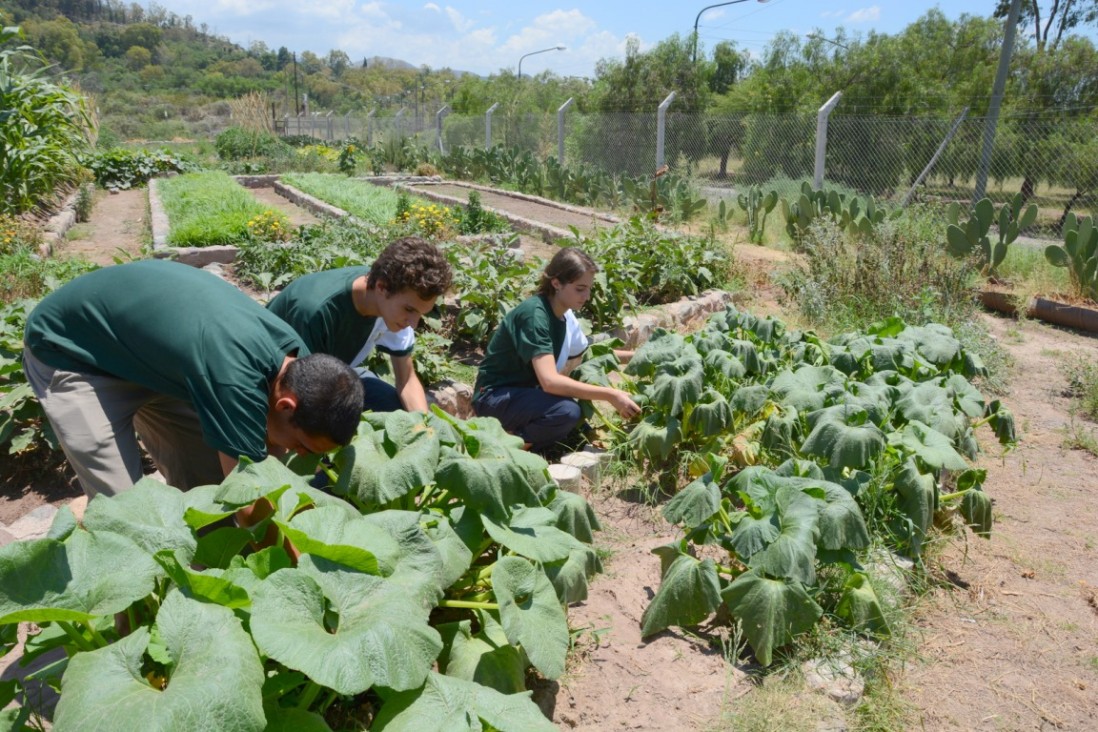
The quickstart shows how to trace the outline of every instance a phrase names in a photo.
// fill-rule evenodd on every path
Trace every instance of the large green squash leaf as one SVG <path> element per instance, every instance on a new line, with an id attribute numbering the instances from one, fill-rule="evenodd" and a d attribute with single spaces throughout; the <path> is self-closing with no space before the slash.
<path id="1" fill-rule="evenodd" d="M 693 481 L 675 495 L 662 509 L 663 516 L 670 523 L 680 525 L 689 531 L 707 523 L 720 510 L 721 495 L 719 486 L 707 474 Z"/>
<path id="2" fill-rule="evenodd" d="M 164 568 L 169 577 L 187 597 L 233 609 L 250 606 L 250 598 L 247 591 L 223 576 L 223 570 L 218 569 L 197 571 L 192 569 L 182 561 L 178 549 L 174 554 L 169 549 L 156 554 L 156 559 Z"/>
<path id="3" fill-rule="evenodd" d="M 704 354 L 703 365 L 708 378 L 718 374 L 727 381 L 736 381 L 746 376 L 747 370 L 743 363 L 734 355 L 724 350 L 714 350 Z"/>
<path id="4" fill-rule="evenodd" d="M 561 603 L 566 605 L 586 600 L 588 595 L 588 579 L 603 571 L 602 563 L 596 551 L 589 546 L 573 549 L 566 560 L 544 563 L 542 567 L 553 586 Z"/>
<path id="5" fill-rule="evenodd" d="M 961 470 L 968 468 L 968 463 L 954 448 L 949 438 L 941 433 L 918 421 L 910 421 L 900 432 L 890 435 L 889 442 L 916 456 L 929 466 L 936 469 Z"/>
<path id="6" fill-rule="evenodd" d="M 492 574 L 492 587 L 499 606 L 500 619 L 509 641 L 522 647 L 532 663 L 546 678 L 555 679 L 563 674 L 569 639 L 566 616 L 552 584 L 543 571 L 522 557 L 507 556 L 496 562 Z"/>
<path id="7" fill-rule="evenodd" d="M 660 365 L 675 361 L 686 348 L 686 342 L 684 337 L 678 334 L 658 327 L 651 337 L 636 351 L 624 370 L 626 374 L 636 376 L 649 377 L 653 376 Z"/>
<path id="8" fill-rule="evenodd" d="M 961 351 L 961 343 L 955 338 L 951 329 L 941 324 L 935 323 L 930 323 L 923 326 L 908 326 L 895 337 L 900 340 L 908 343 L 925 359 L 940 369 L 945 369 L 958 357 Z"/>
<path id="9" fill-rule="evenodd" d="M 773 577 L 781 577 L 802 582 L 809 585 L 815 584 L 816 578 L 815 567 L 817 538 L 819 534 L 819 507 L 816 500 L 793 485 L 785 484 L 779 490 L 777 496 L 778 505 L 775 516 L 778 522 L 778 536 L 760 551 L 753 554 L 748 562 L 748 566 L 760 573 Z"/>
<path id="10" fill-rule="evenodd" d="M 681 427 L 678 419 L 673 417 L 669 418 L 665 421 L 658 415 L 650 415 L 638 422 L 629 435 L 628 441 L 643 456 L 655 462 L 661 462 L 666 461 L 677 447 L 682 438 Z"/>
<path id="11" fill-rule="evenodd" d="M 960 511 L 966 522 L 979 537 L 990 538 L 993 520 L 992 515 L 992 503 L 990 497 L 979 487 L 970 489 L 964 493 L 960 507 Z"/>
<path id="12" fill-rule="evenodd" d="M 921 547 L 936 510 L 938 490 L 933 476 L 920 473 L 914 459 L 908 459 L 898 473 L 894 486 L 900 498 L 900 509 L 911 525 L 911 534 L 910 538 L 912 554 L 917 557 L 921 552 Z"/>
<path id="13" fill-rule="evenodd" d="M 860 572 L 855 572 L 846 580 L 843 593 L 836 607 L 835 613 L 848 622 L 853 629 L 860 632 L 869 632 L 881 635 L 890 635 L 890 629 L 879 600 L 867 576 Z"/>
<path id="14" fill-rule="evenodd" d="M 372 728 L 389 732 L 482 732 L 486 727 L 503 732 L 556 732 L 557 727 L 543 716 L 539 708 L 531 701 L 529 692 L 507 695 L 476 683 L 431 672 L 422 688 L 388 696 Z"/>
<path id="15" fill-rule="evenodd" d="M 642 637 L 646 637 L 672 626 L 694 626 L 707 618 L 720 606 L 720 585 L 715 564 L 712 559 L 698 560 L 686 554 L 680 554 L 670 565 L 664 573 L 658 590 L 643 614 L 641 622 Z"/>
<path id="16" fill-rule="evenodd" d="M 98 496 L 88 504 L 83 521 L 84 527 L 90 531 L 111 531 L 129 537 L 151 555 L 163 550 L 182 551 L 184 561 L 190 561 L 195 552 L 197 543 L 194 534 L 182 518 L 185 506 L 182 492 L 153 479 L 143 478 L 130 489 L 111 497 Z"/>
<path id="17" fill-rule="evenodd" d="M 802 454 L 826 458 L 828 466 L 835 468 L 862 469 L 884 450 L 886 443 L 885 436 L 877 426 L 864 421 L 869 416 L 862 410 L 850 410 L 844 415 L 848 421 L 844 421 L 841 411 L 832 412 L 825 418 L 818 419 L 801 447 Z"/>
<path id="18" fill-rule="evenodd" d="M 123 611 L 131 604 L 149 595 L 163 572 L 150 555 L 127 537 L 107 531 L 91 532 L 77 528 L 63 542 L 49 539 L 14 542 L 0 548 L 0 622 L 85 621 Z"/>
<path id="19" fill-rule="evenodd" d="M 395 543 L 387 545 L 375 545 L 373 551 L 378 560 L 382 573 L 391 582 L 402 585 L 429 605 L 434 606 L 448 585 L 444 578 L 447 573 L 446 564 L 439 547 L 422 527 L 421 522 L 425 515 L 417 512 L 389 510 L 365 515 L 364 520 L 382 530 Z M 461 560 L 467 557 L 471 564 L 471 554 L 461 553 Z M 455 535 L 454 542 L 461 542 Z"/>
<path id="20" fill-rule="evenodd" d="M 344 570 L 337 565 L 305 555 L 298 568 L 277 571 L 261 583 L 253 594 L 251 629 L 257 646 L 263 653 L 290 668 L 306 673 L 311 679 L 342 694 L 358 694 L 376 685 L 403 691 L 421 686 L 442 646 L 438 633 L 428 625 L 428 609 L 399 585 L 377 577 Z"/>
<path id="21" fill-rule="evenodd" d="M 732 425 L 734 418 L 732 407 L 722 394 L 713 389 L 706 389 L 697 401 L 689 415 L 685 425 L 687 431 L 709 437 L 721 434 Z"/>
<path id="22" fill-rule="evenodd" d="M 568 533 L 556 527 L 556 516 L 550 509 L 543 507 L 517 507 L 508 523 L 498 523 L 487 516 L 481 516 L 481 521 L 485 530 L 494 541 L 514 552 L 537 562 L 550 562 L 567 559 L 571 552 L 584 547 L 583 543 Z"/>
<path id="23" fill-rule="evenodd" d="M 433 480 L 438 465 L 441 445 L 435 431 L 421 414 L 398 411 L 385 414 L 384 430 L 373 430 L 365 420 L 360 425 L 358 433 L 351 443 L 335 454 L 333 463 L 340 477 L 333 490 L 336 494 L 353 496 L 363 503 L 382 506 L 424 487 Z"/>
<path id="24" fill-rule="evenodd" d="M 533 483 L 531 474 L 536 467 L 544 474 L 548 467 L 543 459 L 521 450 L 488 450 L 481 456 L 475 457 L 447 449 L 440 463 L 436 477 L 438 484 L 457 497 L 468 507 L 499 522 L 508 520 L 511 505 L 541 506 L 538 491 L 548 480 L 547 476 Z"/>
<path id="25" fill-rule="evenodd" d="M 759 413 L 768 402 L 769 398 L 769 389 L 764 385 L 758 384 L 739 388 L 728 398 L 735 412 L 742 413 L 750 418 Z"/>
<path id="26" fill-rule="evenodd" d="M 598 519 L 590 505 L 584 497 L 578 494 L 558 489 L 548 507 L 557 517 L 556 526 L 567 533 L 587 544 L 593 543 L 594 539 L 593 532 L 601 529 Z"/>
<path id="27" fill-rule="evenodd" d="M 772 662 L 774 650 L 789 643 L 796 634 L 810 630 L 823 614 L 822 610 L 808 595 L 801 583 L 768 579 L 748 571 L 726 587 L 721 594 L 731 613 L 741 619 L 744 632 L 750 642 L 756 657 L 762 665 L 767 666 Z"/>
<path id="28" fill-rule="evenodd" d="M 439 663 L 440 669 L 448 676 L 474 682 L 505 694 L 525 692 L 525 660 L 520 650 L 509 644 L 504 635 L 502 642 L 487 635 L 484 630 L 476 634 L 472 633 L 470 620 L 440 625 L 438 629 L 443 639 L 445 649 Z"/>
<path id="29" fill-rule="evenodd" d="M 449 587 L 461 577 L 471 566 L 473 559 L 472 551 L 451 524 L 447 517 L 430 514 L 422 514 L 419 519 L 424 532 L 436 546 L 442 559 L 442 567 L 439 574 L 440 587 Z"/>
<path id="30" fill-rule="evenodd" d="M 248 505 L 262 497 L 266 497 L 282 488 L 299 489 L 307 491 L 309 488 L 307 480 L 294 472 L 276 458 L 269 457 L 255 464 L 243 458 L 219 486 L 215 493 L 217 502 L 225 505 L 238 507 Z"/>
<path id="31" fill-rule="evenodd" d="M 225 730 L 231 732 L 263 731 L 266 724 L 262 706 L 263 666 L 252 642 L 230 609 L 191 600 L 174 591 L 167 596 L 158 614 L 155 627 L 172 663 L 166 689 L 153 688 L 142 673 L 143 655 L 151 637 L 148 629 L 142 627 L 108 647 L 77 655 L 70 660 L 62 682 L 62 692 L 53 721 L 56 729 L 86 732 L 174 732 L 178 730 Z"/>
<path id="32" fill-rule="evenodd" d="M 289 522 L 276 521 L 277 525 L 300 552 L 316 555 L 368 574 L 383 574 L 376 555 L 368 546 L 390 546 L 395 542 L 385 532 L 370 524 L 358 513 L 352 510 L 334 506 L 325 506 L 301 513 Z"/>
<path id="33" fill-rule="evenodd" d="M 662 408 L 675 417 L 681 417 L 686 406 L 697 402 L 703 391 L 704 372 L 700 358 L 692 351 L 673 362 L 661 364 L 658 368 L 656 377 L 649 391 L 651 403 Z"/>
<path id="34" fill-rule="evenodd" d="M 794 370 L 788 369 L 781 371 L 775 376 L 770 385 L 771 399 L 786 407 L 792 407 L 804 413 L 821 409 L 833 398 L 844 393 L 846 377 L 843 373 L 831 366 L 802 365 Z"/>

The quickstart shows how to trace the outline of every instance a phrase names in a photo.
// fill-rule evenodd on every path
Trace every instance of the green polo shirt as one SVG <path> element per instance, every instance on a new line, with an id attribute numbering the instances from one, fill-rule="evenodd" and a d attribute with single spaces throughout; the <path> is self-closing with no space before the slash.
<path id="1" fill-rule="evenodd" d="M 555 316 L 547 299 L 541 295 L 534 295 L 507 313 L 490 340 L 483 360 L 480 365 L 476 382 L 475 395 L 479 397 L 484 390 L 495 387 L 506 386 L 537 387 L 539 383 L 531 363 L 534 357 L 545 354 L 552 355 L 555 360 L 563 348 L 566 332 L 565 320 Z"/>
<path id="2" fill-rule="evenodd" d="M 373 334 L 380 337 L 376 346 L 378 350 L 393 356 L 411 355 L 415 332 L 408 328 L 392 335 L 383 325 L 379 334 L 374 334 L 378 318 L 363 316 L 354 307 L 352 287 L 355 280 L 369 274 L 369 266 L 339 268 L 313 273 L 295 279 L 267 304 L 267 308 L 293 327 L 313 353 L 328 353 L 353 366 L 352 362 Z"/>
<path id="3" fill-rule="evenodd" d="M 287 354 L 309 355 L 307 347 L 286 323 L 221 278 L 184 264 L 162 260 L 147 260 L 103 268 L 72 280 L 42 300 L 27 318 L 24 338 L 26 346 L 40 361 L 62 370 L 110 375 L 192 403 L 197 413 L 205 440 L 211 447 L 231 456 L 260 460 L 267 456 L 266 440 L 269 391 Z"/>

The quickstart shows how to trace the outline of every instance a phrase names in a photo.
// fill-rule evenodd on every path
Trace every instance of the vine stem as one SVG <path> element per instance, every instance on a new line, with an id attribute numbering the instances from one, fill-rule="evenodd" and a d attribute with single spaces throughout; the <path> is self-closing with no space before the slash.
<path id="1" fill-rule="evenodd" d="M 67 621 L 57 621 L 59 625 L 74 643 L 83 651 L 89 652 L 95 650 L 95 647 Z"/>
<path id="2" fill-rule="evenodd" d="M 304 710 L 309 708 L 315 700 L 321 690 L 321 685 L 310 679 L 298 702 L 298 708 Z"/>
<path id="3" fill-rule="evenodd" d="M 499 604 L 497 603 L 454 600 L 442 600 L 437 607 L 443 607 L 457 609 L 488 610 L 499 610 Z"/>

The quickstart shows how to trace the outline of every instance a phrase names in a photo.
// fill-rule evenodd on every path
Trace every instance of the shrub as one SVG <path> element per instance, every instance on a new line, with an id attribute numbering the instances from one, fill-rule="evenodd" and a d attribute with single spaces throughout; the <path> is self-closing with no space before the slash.
<path id="1" fill-rule="evenodd" d="M 232 161 L 255 157 L 270 156 L 287 147 L 281 139 L 271 133 L 247 130 L 243 128 L 234 126 L 225 130 L 216 137 L 215 148 L 221 160 Z"/>
<path id="2" fill-rule="evenodd" d="M 84 163 L 92 173 L 99 187 L 124 190 L 145 185 L 152 178 L 162 174 L 176 172 L 180 173 L 197 171 L 200 166 L 165 149 L 159 149 L 153 152 L 142 150 L 134 151 L 121 148 L 113 148 L 92 154 Z"/>
<path id="3" fill-rule="evenodd" d="M 859 327 L 886 317 L 897 316 L 915 325 L 936 321 L 951 325 L 967 320 L 975 307 L 970 288 L 976 271 L 970 261 L 958 261 L 948 256 L 941 244 L 942 215 L 928 210 L 919 210 L 899 219 L 882 221 L 869 235 L 853 236 L 829 219 L 819 219 L 809 227 L 802 241 L 804 263 L 779 281 L 785 293 L 812 324 L 838 328 Z"/>

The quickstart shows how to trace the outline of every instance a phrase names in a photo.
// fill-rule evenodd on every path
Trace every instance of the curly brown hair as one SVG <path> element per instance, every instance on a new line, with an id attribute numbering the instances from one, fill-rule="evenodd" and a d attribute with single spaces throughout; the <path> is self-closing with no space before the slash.
<path id="1" fill-rule="evenodd" d="M 372 290 L 380 280 L 384 282 L 389 292 L 394 294 L 411 289 L 422 299 L 429 300 L 439 297 L 449 289 L 452 279 L 451 266 L 438 247 L 423 238 L 412 236 L 394 240 L 381 252 L 371 266 L 366 285 Z"/>

